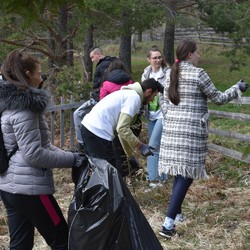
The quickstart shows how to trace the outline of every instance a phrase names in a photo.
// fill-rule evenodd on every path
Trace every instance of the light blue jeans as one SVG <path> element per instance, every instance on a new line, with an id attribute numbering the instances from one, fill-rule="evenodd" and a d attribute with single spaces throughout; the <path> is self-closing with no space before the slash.
<path id="1" fill-rule="evenodd" d="M 167 175 L 164 174 L 161 176 L 158 175 L 158 164 L 159 158 L 160 144 L 162 133 L 163 124 L 162 123 L 162 118 L 152 121 L 148 120 L 148 126 L 149 146 L 153 147 L 154 149 L 153 151 L 154 155 L 152 156 L 148 156 L 147 159 L 147 180 L 152 181 L 160 181 L 167 180 Z"/>

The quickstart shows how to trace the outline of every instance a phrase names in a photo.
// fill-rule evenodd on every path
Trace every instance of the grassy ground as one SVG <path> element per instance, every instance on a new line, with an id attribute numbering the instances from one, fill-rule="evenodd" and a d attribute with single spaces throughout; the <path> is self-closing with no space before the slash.
<path id="1" fill-rule="evenodd" d="M 177 226 L 180 236 L 169 240 L 162 239 L 158 236 L 158 232 L 162 224 L 168 204 L 171 193 L 172 183 L 172 178 L 169 179 L 165 186 L 151 192 L 145 193 L 144 191 L 147 187 L 147 183 L 145 180 L 145 159 L 139 157 L 142 168 L 141 171 L 132 182 L 131 191 L 160 241 L 164 249 L 207 250 L 222 250 L 226 249 L 233 250 L 245 250 L 250 249 L 250 193 L 249 189 L 250 181 L 250 169 L 248 164 L 225 157 L 215 152 L 209 152 L 207 159 L 207 169 L 211 179 L 204 181 L 202 180 L 194 182 L 189 191 L 183 205 L 183 211 L 186 217 L 185 221 Z M 206 69 L 218 89 L 223 90 L 230 86 L 242 78 L 250 83 L 250 72 L 248 67 L 244 67 L 238 72 L 229 72 L 230 62 L 219 54 L 223 47 L 217 47 L 201 46 L 201 53 L 202 60 L 200 66 Z M 68 207 L 73 194 L 73 185 L 70 178 L 70 170 L 55 170 L 56 196 L 66 217 Z M 132 62 L 134 79 L 139 81 L 143 69 L 147 66 L 146 58 L 147 48 L 156 43 L 144 43 L 137 45 L 138 50 L 134 53 Z M 211 125 L 236 132 L 250 134 L 250 127 L 248 122 L 236 122 L 232 120 L 227 121 L 216 118 L 211 118 Z M 8 249 L 8 235 L 4 210 L 2 203 L 0 201 L 0 250 Z M 250 110 L 249 106 L 237 106 L 228 104 L 220 107 L 210 105 L 213 109 L 216 108 L 227 111 L 241 112 L 250 114 Z M 214 142 L 225 144 L 236 149 L 244 148 L 246 144 L 238 144 L 235 142 L 211 136 L 210 139 Z M 49 249 L 46 245 L 41 237 L 36 233 L 35 245 L 34 249 L 38 250 L 43 249 Z M 106 50 L 106 54 L 111 54 L 118 53 L 117 46 L 109 46 Z M 145 137 L 146 132 L 144 127 L 143 134 Z M 250 97 L 250 91 L 246 94 Z"/>
<path id="2" fill-rule="evenodd" d="M 151 192 L 143 193 L 147 186 L 145 179 L 145 168 L 142 171 L 133 181 L 133 186 L 130 187 L 131 191 L 160 241 L 164 249 L 182 249 L 191 250 L 195 249 L 199 250 L 210 249 L 222 250 L 226 249 L 233 250 L 245 250 L 250 249 L 250 217 L 249 206 L 250 202 L 249 189 L 250 179 L 249 166 L 233 160 L 224 157 L 218 154 L 210 152 L 207 162 L 207 167 L 210 174 L 210 179 L 206 181 L 196 181 L 191 187 L 183 205 L 183 210 L 186 220 L 182 223 L 177 225 L 177 230 L 181 235 L 170 240 L 166 240 L 157 235 L 164 218 L 168 203 L 171 194 L 172 182 L 171 178 L 163 187 Z M 67 215 L 67 209 L 73 194 L 73 186 L 70 177 L 70 171 L 57 169 L 55 172 L 55 177 L 57 190 L 56 195 L 57 199 L 63 210 L 66 217 Z M 7 249 L 8 239 L 5 215 L 3 212 L 2 204 L 0 202 L 0 249 Z M 41 250 L 49 249 L 40 235 L 36 233 L 36 236 L 34 249 Z M 140 158 L 141 165 L 145 167 L 145 165 L 144 159 Z"/>

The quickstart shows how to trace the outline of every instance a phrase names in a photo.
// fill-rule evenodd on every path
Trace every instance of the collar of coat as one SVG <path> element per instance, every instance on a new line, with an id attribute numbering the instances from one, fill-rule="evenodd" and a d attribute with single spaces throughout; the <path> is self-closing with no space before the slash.
<path id="1" fill-rule="evenodd" d="M 3 80 L 0 80 L 0 111 L 1 113 L 4 109 L 13 110 L 30 110 L 34 112 L 42 112 L 46 109 L 49 99 L 48 95 L 47 94 L 43 89 L 39 89 L 31 87 L 30 87 L 26 90 L 22 90 L 16 87 L 15 85 Z"/>

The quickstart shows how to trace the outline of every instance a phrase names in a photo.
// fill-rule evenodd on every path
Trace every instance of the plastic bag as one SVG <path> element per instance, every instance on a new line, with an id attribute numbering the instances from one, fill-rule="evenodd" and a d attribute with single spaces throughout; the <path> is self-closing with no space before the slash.
<path id="1" fill-rule="evenodd" d="M 85 249 L 106 250 L 116 250 L 120 249 L 129 250 L 161 250 L 163 249 L 144 215 L 126 185 L 118 174 L 116 169 L 110 165 L 107 161 L 95 158 L 89 158 L 88 166 L 84 166 L 83 170 L 77 184 L 74 196 L 70 204 L 68 213 L 69 233 L 69 250 L 81 250 Z"/>

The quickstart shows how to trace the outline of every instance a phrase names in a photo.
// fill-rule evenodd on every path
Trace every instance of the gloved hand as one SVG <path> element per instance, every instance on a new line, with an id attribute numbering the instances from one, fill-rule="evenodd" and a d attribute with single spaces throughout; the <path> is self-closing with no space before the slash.
<path id="1" fill-rule="evenodd" d="M 78 153 L 73 153 L 75 160 L 73 166 L 73 168 L 78 168 L 82 166 L 83 166 L 83 162 L 86 160 L 86 156 L 83 155 Z"/>
<path id="2" fill-rule="evenodd" d="M 248 83 L 244 82 L 244 80 L 242 79 L 236 83 L 236 86 L 237 84 L 241 92 L 245 92 L 248 88 L 249 87 Z"/>
<path id="3" fill-rule="evenodd" d="M 150 145 L 144 144 L 142 144 L 139 148 L 140 153 L 144 156 L 146 156 L 146 157 L 150 155 L 154 155 L 152 151 L 152 149 L 153 149 L 155 148 L 148 146 Z"/>
<path id="4" fill-rule="evenodd" d="M 71 167 L 72 171 L 71 174 L 72 180 L 75 185 L 75 189 L 76 187 L 76 186 L 83 170 L 87 163 L 86 162 L 88 161 L 86 156 L 78 153 L 73 153 L 75 159 L 72 169 Z M 86 161 L 85 163 L 83 162 Z"/>

